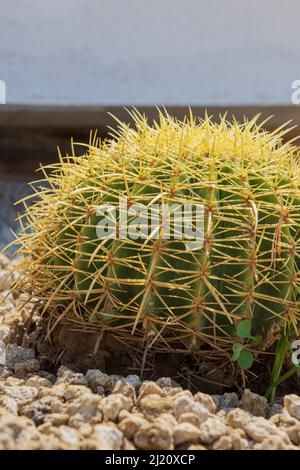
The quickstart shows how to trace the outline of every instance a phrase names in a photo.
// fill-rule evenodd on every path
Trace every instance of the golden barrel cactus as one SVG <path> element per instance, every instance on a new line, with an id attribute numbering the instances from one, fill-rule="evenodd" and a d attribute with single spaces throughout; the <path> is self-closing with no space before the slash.
<path id="1" fill-rule="evenodd" d="M 297 328 L 299 316 L 299 279 L 300 175 L 298 149 L 291 143 L 283 143 L 283 128 L 271 133 L 264 130 L 256 118 L 248 122 L 228 122 L 224 115 L 217 124 L 211 118 L 197 119 L 192 116 L 182 122 L 165 113 L 159 112 L 159 120 L 151 125 L 139 112 L 133 111 L 134 126 L 118 122 L 118 126 L 112 137 L 104 141 L 94 138 L 89 145 L 81 144 L 82 154 L 60 158 L 59 163 L 43 169 L 46 180 L 36 185 L 33 204 L 27 206 L 22 220 L 22 230 L 18 240 L 20 253 L 26 255 L 24 259 L 26 276 L 22 281 L 41 300 L 48 319 L 50 331 L 58 324 L 64 323 L 83 331 L 109 331 L 121 340 L 136 342 L 137 348 L 145 347 L 145 338 L 152 348 L 197 349 L 202 342 L 207 342 L 223 351 L 237 344 L 237 337 L 252 338 L 254 349 L 263 348 L 273 324 Z M 141 233 L 146 226 L 146 220 L 132 208 L 139 205 L 148 209 L 161 200 L 165 208 L 188 205 L 203 208 L 202 243 L 192 249 L 186 239 L 175 236 L 175 229 L 165 236 L 161 214 L 157 215 L 158 229 Z M 120 199 L 125 200 L 129 223 L 134 230 L 135 237 L 120 237 Z M 113 236 L 99 237 L 99 227 L 104 229 L 105 206 L 117 208 L 111 219 L 115 221 Z M 192 214 L 192 227 L 196 225 Z"/>

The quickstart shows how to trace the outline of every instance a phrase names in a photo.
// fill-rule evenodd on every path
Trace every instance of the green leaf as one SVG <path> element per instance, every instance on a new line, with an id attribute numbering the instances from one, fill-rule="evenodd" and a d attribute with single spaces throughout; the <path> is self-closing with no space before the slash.
<path id="1" fill-rule="evenodd" d="M 251 339 L 256 342 L 258 342 L 262 341 L 263 337 L 260 335 L 253 337 L 251 335 Z"/>
<path id="2" fill-rule="evenodd" d="M 251 336 L 251 320 L 244 320 L 240 322 L 237 327 L 237 335 L 241 338 L 250 338 Z"/>
<path id="3" fill-rule="evenodd" d="M 252 365 L 254 360 L 252 353 L 248 351 L 244 350 L 243 349 L 240 354 L 237 362 L 242 369 L 247 369 L 251 368 Z"/>
<path id="4" fill-rule="evenodd" d="M 243 344 L 239 343 L 235 343 L 232 348 L 233 352 L 232 359 L 233 361 L 237 361 L 239 357 L 241 352 L 245 346 Z"/>

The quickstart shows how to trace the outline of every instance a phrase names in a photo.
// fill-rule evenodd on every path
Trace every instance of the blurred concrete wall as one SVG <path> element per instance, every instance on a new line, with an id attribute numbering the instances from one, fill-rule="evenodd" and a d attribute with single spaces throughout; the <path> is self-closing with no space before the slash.
<path id="1" fill-rule="evenodd" d="M 0 78 L 6 82 L 7 102 L 13 104 L 74 104 L 78 105 L 159 104 L 223 105 L 232 104 L 288 104 L 291 100 L 291 82 L 300 78 L 300 51 L 299 30 L 300 0 L 64 0 L 0 0 Z"/>

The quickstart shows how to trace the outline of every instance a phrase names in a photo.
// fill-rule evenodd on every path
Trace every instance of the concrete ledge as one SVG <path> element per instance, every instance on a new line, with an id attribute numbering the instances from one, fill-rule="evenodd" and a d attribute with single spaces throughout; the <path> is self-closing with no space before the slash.
<path id="1" fill-rule="evenodd" d="M 120 120 L 130 121 L 130 117 L 124 106 L 42 106 L 20 105 L 11 105 L 0 105 L 0 129 L 41 129 L 45 130 L 50 129 L 74 129 L 79 130 L 83 128 L 104 128 L 114 122 L 112 117 L 107 113 L 115 114 Z M 228 111 L 228 117 L 234 116 L 239 120 L 243 120 L 244 116 L 250 118 L 261 113 L 263 118 L 274 114 L 274 118 L 270 121 L 270 125 L 274 128 L 289 120 L 293 120 L 295 124 L 300 124 L 300 106 L 293 105 L 253 106 L 246 105 L 234 106 L 191 106 L 195 115 L 204 116 L 206 111 L 210 114 L 216 116 Z M 180 118 L 184 117 L 188 111 L 188 106 L 167 106 L 166 108 L 170 114 L 174 115 Z M 157 116 L 157 109 L 153 106 L 141 106 L 136 107 L 141 111 L 145 113 L 151 119 Z M 130 109 L 130 106 L 125 107 Z"/>
<path id="2" fill-rule="evenodd" d="M 130 122 L 130 116 L 124 107 L 119 106 L 31 106 L 0 105 L 0 172 L 5 178 L 22 179 L 34 179 L 34 172 L 40 163 L 48 163 L 57 160 L 57 145 L 63 153 L 69 152 L 71 136 L 78 141 L 84 142 L 88 141 L 90 131 L 97 129 L 102 137 L 108 134 L 108 126 L 114 126 L 115 120 L 107 113 L 111 113 L 121 120 Z M 209 107 L 193 106 L 192 109 L 195 115 L 204 116 L 206 111 L 217 118 L 219 114 L 228 111 L 228 119 L 234 115 L 241 122 L 245 117 L 249 119 L 260 113 L 262 119 L 271 115 L 275 116 L 264 127 L 272 130 L 286 122 L 292 120 L 291 126 L 295 125 L 299 127 L 289 132 L 287 138 L 293 138 L 300 134 L 300 106 L 290 105 L 283 105 L 279 106 L 235 106 Z M 180 118 L 184 117 L 188 112 L 188 106 L 167 106 L 168 112 Z M 157 117 L 157 109 L 153 106 L 139 106 L 138 109 L 146 114 L 150 120 Z"/>

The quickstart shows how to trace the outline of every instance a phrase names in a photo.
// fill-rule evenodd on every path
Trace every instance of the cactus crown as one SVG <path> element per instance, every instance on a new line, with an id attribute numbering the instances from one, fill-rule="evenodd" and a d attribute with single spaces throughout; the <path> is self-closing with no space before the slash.
<path id="1" fill-rule="evenodd" d="M 201 121 L 191 116 L 182 122 L 160 111 L 159 121 L 150 126 L 140 112 L 132 111 L 135 127 L 120 122 L 112 137 L 102 142 L 95 138 L 87 145 L 80 144 L 84 155 L 61 157 L 59 163 L 43 169 L 46 182 L 36 184 L 33 205 L 25 201 L 26 211 L 21 220 L 22 232 L 18 239 L 19 252 L 26 255 L 24 259 L 26 275 L 23 280 L 42 301 L 48 315 L 50 332 L 61 321 L 87 331 L 98 329 L 110 330 L 114 336 L 142 342 L 146 337 L 151 339 L 151 346 L 170 347 L 181 344 L 189 348 L 199 338 L 224 350 L 236 341 L 238 324 L 245 320 L 251 321 L 251 333 L 260 335 L 266 343 L 273 323 L 297 328 L 298 323 L 300 187 L 299 159 L 297 149 L 290 143 L 283 143 L 284 127 L 268 134 L 258 123 L 258 118 L 242 123 L 228 122 L 224 115 L 217 124 L 208 117 Z M 190 250 L 182 239 L 164 239 L 161 227 L 156 238 L 138 236 L 134 239 L 98 239 L 97 229 L 101 216 L 96 208 L 104 204 L 117 204 L 120 196 L 126 197 L 128 210 L 135 202 L 148 207 L 160 198 L 168 206 L 172 204 L 202 204 L 204 208 L 204 243 L 202 249 Z"/>

